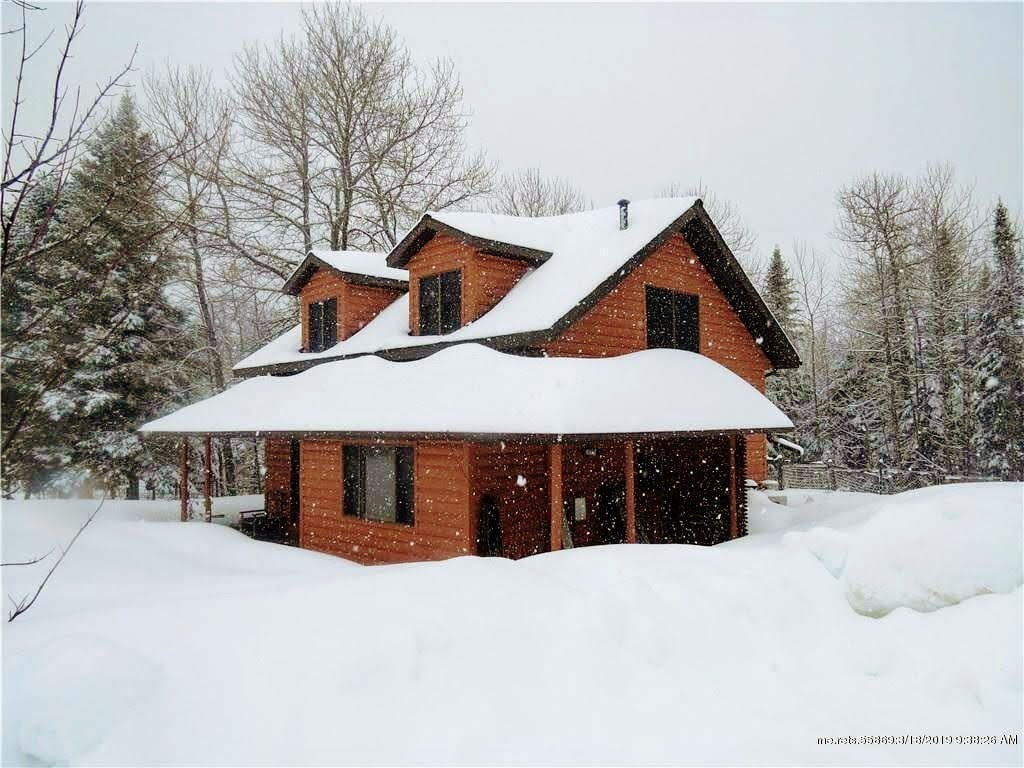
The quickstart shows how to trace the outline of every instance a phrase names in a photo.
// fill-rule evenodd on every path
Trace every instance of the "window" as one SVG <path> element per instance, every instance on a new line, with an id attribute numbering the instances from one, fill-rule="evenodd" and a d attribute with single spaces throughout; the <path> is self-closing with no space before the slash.
<path id="1" fill-rule="evenodd" d="M 308 305 L 309 339 L 309 352 L 319 352 L 328 349 L 337 343 L 337 298 L 332 298 L 323 301 L 313 302 Z"/>
<path id="2" fill-rule="evenodd" d="M 699 333 L 699 296 L 675 292 L 651 286 L 646 286 L 646 297 L 647 348 L 672 348 L 700 352 Z"/>
<path id="3" fill-rule="evenodd" d="M 414 521 L 413 506 L 413 447 L 345 446 L 343 450 L 343 514 L 374 521 L 398 523 L 412 525 Z"/>
<path id="4" fill-rule="evenodd" d="M 419 283 L 419 335 L 434 335 L 450 333 L 461 326 L 461 272 L 456 270 L 420 278 Z"/>

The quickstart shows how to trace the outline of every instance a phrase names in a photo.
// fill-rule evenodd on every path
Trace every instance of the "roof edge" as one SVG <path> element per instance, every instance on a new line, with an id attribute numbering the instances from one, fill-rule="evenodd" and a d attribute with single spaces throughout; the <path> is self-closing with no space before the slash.
<path id="1" fill-rule="evenodd" d="M 317 256 L 311 250 L 295 269 L 282 286 L 281 292 L 290 295 L 298 295 L 304 286 L 316 271 L 324 269 L 343 277 L 353 283 L 378 287 L 386 287 L 407 290 L 408 286 L 408 280 L 370 275 L 338 269 L 323 259 Z"/>
<path id="2" fill-rule="evenodd" d="M 424 214 L 421 219 L 392 250 L 386 258 L 387 265 L 394 268 L 403 268 L 428 241 L 436 234 L 449 234 L 477 247 L 488 254 L 524 261 L 536 266 L 542 263 L 552 256 L 551 252 L 517 245 L 501 241 L 483 238 L 452 226 L 432 217 L 428 214 Z"/>

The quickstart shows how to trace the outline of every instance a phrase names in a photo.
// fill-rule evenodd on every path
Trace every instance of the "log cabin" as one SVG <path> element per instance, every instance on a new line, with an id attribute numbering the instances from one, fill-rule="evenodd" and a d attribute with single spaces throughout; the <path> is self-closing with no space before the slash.
<path id="1" fill-rule="evenodd" d="M 191 439 L 204 440 L 206 479 L 212 438 L 246 436 L 266 440 L 266 515 L 281 522 L 294 544 L 372 565 L 468 555 L 519 557 L 570 547 L 626 543 L 715 544 L 746 533 L 746 483 L 766 479 L 766 436 L 793 425 L 764 395 L 767 374 L 800 365 L 797 352 L 730 250 L 699 199 L 675 198 L 635 202 L 568 215 L 532 218 L 449 211 L 425 213 L 389 253 L 311 251 L 282 287 L 299 300 L 301 323 L 235 365 L 238 385 L 141 427 L 145 434 L 173 434 L 182 437 L 182 509 L 186 516 Z"/>

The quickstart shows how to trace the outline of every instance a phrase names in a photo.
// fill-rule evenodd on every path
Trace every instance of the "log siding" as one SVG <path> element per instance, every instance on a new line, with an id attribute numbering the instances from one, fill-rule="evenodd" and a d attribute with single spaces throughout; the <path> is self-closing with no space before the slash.
<path id="1" fill-rule="evenodd" d="M 475 552 L 475 542 L 471 547 L 468 512 L 470 504 L 469 471 L 464 444 L 442 442 L 419 442 L 414 444 L 414 523 L 410 525 L 372 521 L 344 515 L 342 441 L 303 440 L 301 444 L 300 517 L 300 547 L 337 555 L 365 564 L 376 564 L 441 559 Z M 343 443 L 360 445 L 403 444 L 368 440 Z"/>

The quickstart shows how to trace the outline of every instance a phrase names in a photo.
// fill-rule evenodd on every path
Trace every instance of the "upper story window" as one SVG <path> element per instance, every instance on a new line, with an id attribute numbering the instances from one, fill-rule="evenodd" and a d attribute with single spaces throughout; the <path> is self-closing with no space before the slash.
<path id="1" fill-rule="evenodd" d="M 672 291 L 646 285 L 646 308 L 647 348 L 672 348 L 696 352 L 700 353 L 699 322 L 699 296 Z"/>
<path id="2" fill-rule="evenodd" d="M 461 326 L 461 274 L 459 270 L 419 278 L 419 335 L 448 334 Z"/>
<path id="3" fill-rule="evenodd" d="M 337 298 L 333 298 L 312 303 L 308 304 L 309 340 L 308 348 L 310 352 L 320 352 L 334 346 L 337 342 Z"/>
<path id="4" fill-rule="evenodd" d="M 410 525 L 414 524 L 413 499 L 413 447 L 344 446 L 343 451 L 343 509 L 345 515 L 381 522 L 389 522 Z"/>

